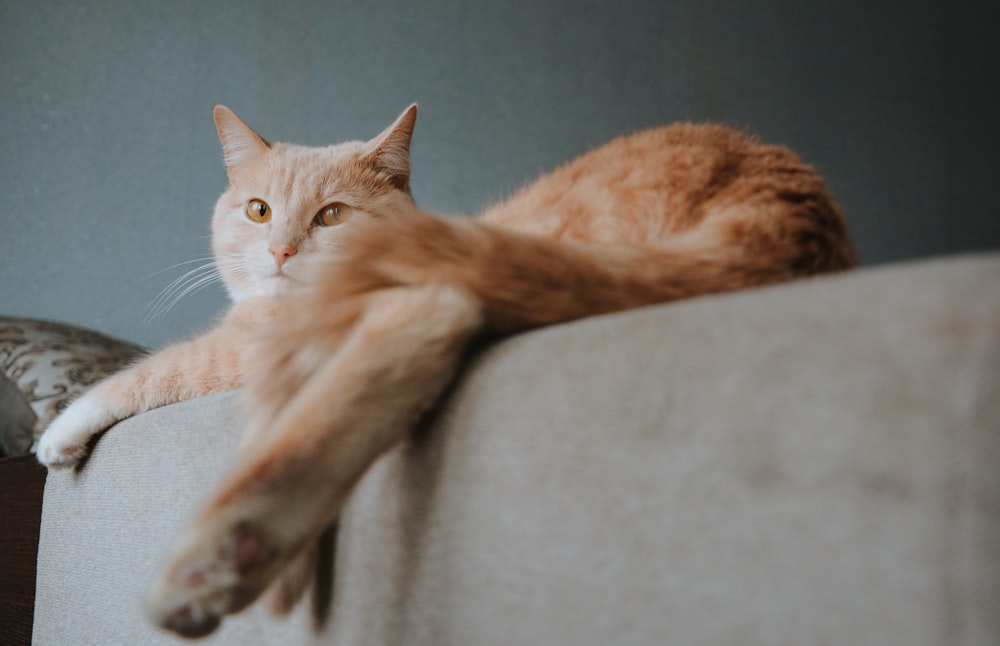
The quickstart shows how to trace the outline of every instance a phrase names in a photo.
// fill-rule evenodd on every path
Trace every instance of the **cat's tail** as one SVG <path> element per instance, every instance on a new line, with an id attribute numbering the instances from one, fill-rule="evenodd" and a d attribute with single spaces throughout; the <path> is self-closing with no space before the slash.
<path id="1" fill-rule="evenodd" d="M 456 286 L 482 305 L 488 334 L 502 335 L 575 319 L 679 299 L 758 286 L 853 266 L 854 259 L 844 229 L 834 226 L 827 232 L 810 222 L 786 222 L 781 229 L 746 230 L 730 225 L 721 217 L 718 225 L 708 224 L 678 235 L 667 245 L 645 248 L 620 245 L 595 245 L 531 236 L 472 219 L 444 218 L 415 211 L 402 216 L 357 224 L 344 241 L 342 254 L 321 266 L 317 287 L 334 291 L 340 298 L 386 288 L 443 285 Z"/>

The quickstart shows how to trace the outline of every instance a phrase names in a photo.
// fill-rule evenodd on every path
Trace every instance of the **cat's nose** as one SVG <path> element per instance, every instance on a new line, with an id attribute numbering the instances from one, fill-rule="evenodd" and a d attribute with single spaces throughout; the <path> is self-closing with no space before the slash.
<path id="1" fill-rule="evenodd" d="M 289 257 L 297 253 L 297 249 L 290 245 L 284 244 L 286 245 L 272 245 L 269 249 L 275 260 L 276 265 L 278 269 L 281 269 Z"/>

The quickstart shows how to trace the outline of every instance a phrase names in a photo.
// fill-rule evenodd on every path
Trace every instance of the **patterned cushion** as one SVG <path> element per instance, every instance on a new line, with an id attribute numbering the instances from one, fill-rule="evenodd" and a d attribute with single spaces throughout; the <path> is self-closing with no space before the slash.
<path id="1" fill-rule="evenodd" d="M 125 367 L 145 351 L 141 347 L 88 330 L 69 325 L 37 320 L 0 317 L 0 371 L 15 383 L 37 416 L 34 429 L 36 436 L 74 398 L 88 389 L 99 380 Z"/>

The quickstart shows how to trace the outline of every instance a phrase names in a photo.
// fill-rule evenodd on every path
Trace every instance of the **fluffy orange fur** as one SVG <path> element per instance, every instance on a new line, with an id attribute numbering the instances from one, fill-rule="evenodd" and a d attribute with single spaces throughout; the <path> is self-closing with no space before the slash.
<path id="1" fill-rule="evenodd" d="M 68 420 L 57 420 L 40 440 L 39 459 L 54 467 L 75 463 L 91 436 L 122 418 L 164 403 L 245 385 L 250 421 L 238 464 L 187 529 L 148 596 L 149 613 L 158 624 L 191 637 L 212 631 L 225 615 L 241 609 L 277 580 L 279 606 L 294 602 L 312 565 L 311 546 L 333 521 L 355 483 L 382 452 L 393 445 L 438 398 L 476 339 L 497 337 L 573 319 L 689 297 L 752 287 L 851 267 L 856 263 L 844 219 L 817 173 L 789 151 L 718 125 L 678 124 L 618 138 L 543 177 L 477 218 L 446 218 L 420 211 L 409 194 L 409 146 L 417 112 L 413 105 L 375 139 L 316 149 L 267 142 L 227 109 L 216 107 L 215 117 L 231 183 L 215 208 L 213 249 L 235 303 L 228 317 L 202 338 L 165 350 L 99 386 Z"/>

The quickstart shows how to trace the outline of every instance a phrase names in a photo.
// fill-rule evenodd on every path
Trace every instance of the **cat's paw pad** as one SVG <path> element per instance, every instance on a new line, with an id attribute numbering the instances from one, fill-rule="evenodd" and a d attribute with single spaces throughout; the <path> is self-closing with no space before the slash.
<path id="1" fill-rule="evenodd" d="M 239 611 L 257 598 L 270 579 L 267 572 L 277 559 L 278 551 L 263 539 L 247 523 L 239 522 L 224 532 L 220 540 L 213 541 L 210 535 L 188 541 L 188 546 L 166 569 L 167 574 L 152 590 L 147 600 L 147 608 L 153 621 L 164 628 L 186 637 L 200 637 L 214 631 L 225 615 Z"/>
<path id="2" fill-rule="evenodd" d="M 203 637 L 213 632 L 221 622 L 221 616 L 206 614 L 199 606 L 191 604 L 184 604 L 171 611 L 161 622 L 162 627 L 184 637 L 191 638 Z"/>

